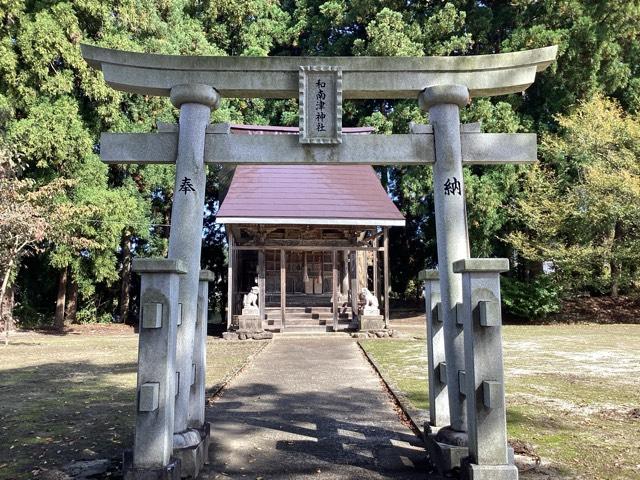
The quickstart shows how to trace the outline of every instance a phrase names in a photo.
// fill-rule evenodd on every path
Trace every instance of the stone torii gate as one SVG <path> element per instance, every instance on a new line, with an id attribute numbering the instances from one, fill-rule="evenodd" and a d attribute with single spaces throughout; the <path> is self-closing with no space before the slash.
<path id="1" fill-rule="evenodd" d="M 428 347 L 443 352 L 444 361 L 435 366 L 448 397 L 437 405 L 449 414 L 433 423 L 428 442 L 430 455 L 444 470 L 464 464 L 463 473 L 470 478 L 517 478 L 517 470 L 507 459 L 500 328 L 499 272 L 508 269 L 508 261 L 469 259 L 462 170 L 464 164 L 534 163 L 537 154 L 535 134 L 482 134 L 477 125 L 460 126 L 459 111 L 475 97 L 523 92 L 556 57 L 557 47 L 502 54 L 462 57 L 193 57 L 134 53 L 82 45 L 82 55 L 91 66 L 102 71 L 106 82 L 117 90 L 146 95 L 168 96 L 180 112 L 179 127 L 165 126 L 150 134 L 102 133 L 100 158 L 107 163 L 155 163 L 176 164 L 175 194 L 172 209 L 168 259 L 140 260 L 134 266 L 142 277 L 136 430 L 133 454 L 125 463 L 125 478 L 171 478 L 196 476 L 206 459 L 209 427 L 204 421 L 204 320 L 207 273 L 200 273 L 200 255 L 204 205 L 205 163 L 249 164 L 433 164 L 439 274 L 440 306 L 436 309 L 442 332 Z M 221 98 L 298 98 L 300 107 L 300 136 L 230 135 L 227 125 L 209 125 L 210 111 L 218 107 Z M 342 136 L 342 99 L 397 99 L 416 98 L 423 110 L 429 112 L 430 125 L 416 125 L 408 135 Z M 500 362 L 480 355 L 492 348 Z"/>

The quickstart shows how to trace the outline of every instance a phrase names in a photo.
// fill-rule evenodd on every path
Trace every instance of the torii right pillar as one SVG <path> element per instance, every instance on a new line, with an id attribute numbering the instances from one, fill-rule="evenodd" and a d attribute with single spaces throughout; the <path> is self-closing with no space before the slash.
<path id="1" fill-rule="evenodd" d="M 488 269 L 483 275 L 493 274 L 491 281 L 491 302 L 483 302 L 482 308 L 491 308 L 490 325 L 500 324 L 499 277 L 494 273 L 508 270 L 508 261 L 471 260 L 466 217 L 459 110 L 470 102 L 468 87 L 460 85 L 438 85 L 424 89 L 418 98 L 422 109 L 429 112 L 435 143 L 435 160 L 433 172 L 439 275 L 446 375 L 450 424 L 436 429 L 432 424 L 426 433 L 427 448 L 432 461 L 443 474 L 461 466 L 466 479 L 514 480 L 518 478 L 517 470 L 509 461 L 505 422 L 501 335 L 499 328 L 475 332 L 471 310 L 476 311 L 470 283 L 482 268 Z M 488 352 L 500 361 L 490 368 L 491 378 L 480 378 L 484 367 L 478 361 L 490 363 L 486 354 L 477 358 L 478 352 Z M 476 395 L 486 389 L 487 401 L 479 404 Z M 434 355 L 435 343 L 429 335 L 430 355 Z M 434 390 L 435 382 L 430 382 L 430 390 Z M 428 374 L 433 375 L 435 370 L 433 365 Z M 463 290 L 463 275 L 467 281 Z M 482 385 L 476 389 L 476 380 Z M 444 406 L 441 400 L 439 408 Z"/>
<path id="2" fill-rule="evenodd" d="M 466 220 L 459 109 L 469 103 L 470 99 L 467 87 L 460 85 L 437 85 L 425 89 L 419 96 L 420 108 L 429 112 L 429 119 L 433 129 L 436 156 L 433 171 L 438 260 L 440 280 L 446 365 L 446 377 L 448 390 L 450 425 L 439 429 L 434 436 L 436 450 L 430 449 L 432 460 L 441 465 L 443 471 L 455 468 L 468 453 L 466 402 L 460 380 L 465 368 L 463 327 L 458 321 L 456 312 L 462 303 L 462 277 L 453 271 L 453 262 L 470 257 Z"/>

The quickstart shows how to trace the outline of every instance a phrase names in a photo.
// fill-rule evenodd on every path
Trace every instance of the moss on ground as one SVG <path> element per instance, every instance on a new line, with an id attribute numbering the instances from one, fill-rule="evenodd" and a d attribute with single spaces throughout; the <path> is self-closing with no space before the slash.
<path id="1" fill-rule="evenodd" d="M 510 439 L 530 444 L 535 452 L 554 467 L 553 478 L 614 479 L 640 479 L 640 325 L 584 325 L 505 326 L 504 337 L 508 433 Z M 424 337 L 409 340 L 389 341 L 364 340 L 362 344 L 392 381 L 405 392 L 415 407 L 428 409 L 426 351 Z M 547 478 L 525 473 L 522 478 Z M 420 335 L 420 329 L 416 327 L 415 334 Z"/>
<path id="2" fill-rule="evenodd" d="M 137 334 L 66 335 L 48 335 L 32 333 L 14 335 L 9 347 L 0 346 L 0 478 L 34 478 L 34 468 L 56 468 L 82 457 L 85 449 L 92 450 L 100 458 L 120 457 L 122 450 L 132 446 L 137 353 Z M 263 346 L 262 342 L 225 342 L 209 339 L 207 351 L 207 385 L 211 387 L 222 382 Z"/>

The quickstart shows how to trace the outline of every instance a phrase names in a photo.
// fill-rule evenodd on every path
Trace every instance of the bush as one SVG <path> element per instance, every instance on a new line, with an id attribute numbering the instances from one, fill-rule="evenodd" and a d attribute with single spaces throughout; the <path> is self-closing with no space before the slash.
<path id="1" fill-rule="evenodd" d="M 548 275 L 543 274 L 536 277 L 534 280 L 527 282 L 507 277 L 503 277 L 501 287 L 503 305 L 506 311 L 515 316 L 527 319 L 538 319 L 559 311 L 562 289 L 552 274 Z"/>
<path id="2" fill-rule="evenodd" d="M 14 321 L 17 327 L 24 329 L 31 329 L 51 326 L 53 319 L 52 315 L 43 313 L 28 302 L 22 302 L 16 304 L 13 310 Z"/>
<path id="3" fill-rule="evenodd" d="M 111 323 L 113 320 L 112 315 L 108 313 L 99 313 L 95 307 L 91 306 L 91 307 L 82 308 L 77 312 L 76 319 L 76 323 L 84 324 L 101 323 Z"/>

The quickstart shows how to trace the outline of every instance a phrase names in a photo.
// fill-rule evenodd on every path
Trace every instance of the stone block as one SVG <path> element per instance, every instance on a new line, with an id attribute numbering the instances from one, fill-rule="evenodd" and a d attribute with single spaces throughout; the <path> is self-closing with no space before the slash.
<path id="1" fill-rule="evenodd" d="M 175 458 L 180 460 L 181 466 L 181 473 L 182 477 L 197 478 L 203 467 L 208 461 L 208 453 L 210 442 L 210 424 L 206 421 L 202 429 L 196 429 L 200 440 L 194 445 L 174 450 L 173 454 Z"/>
<path id="2" fill-rule="evenodd" d="M 223 339 L 228 340 L 238 340 L 238 334 L 235 332 L 223 332 L 222 337 L 223 335 Z"/>
<path id="3" fill-rule="evenodd" d="M 464 470 L 463 475 L 463 480 L 518 480 L 518 470 L 516 466 L 512 465 L 484 465 L 468 464 Z"/>
<path id="4" fill-rule="evenodd" d="M 199 281 L 204 282 L 214 282 L 216 279 L 215 275 L 212 271 L 204 269 L 200 271 L 199 280 Z"/>
<path id="5" fill-rule="evenodd" d="M 174 455 L 181 461 L 182 477 L 197 478 L 204 464 L 202 448 L 199 446 L 187 448 L 174 452 Z"/>
<path id="6" fill-rule="evenodd" d="M 144 303 L 142 310 L 142 328 L 161 328 L 162 324 L 162 317 L 163 307 L 162 303 L 152 302 L 150 303 Z"/>
<path id="7" fill-rule="evenodd" d="M 446 385 L 447 380 L 446 363 L 447 362 L 440 362 L 437 367 L 438 371 L 438 378 L 440 382 L 441 383 Z"/>
<path id="8" fill-rule="evenodd" d="M 123 453 L 123 480 L 181 480 L 181 464 L 179 459 L 171 458 L 170 462 L 165 467 L 137 468 L 133 466 L 133 454 L 132 450 L 125 450 Z"/>
<path id="9" fill-rule="evenodd" d="M 463 370 L 459 370 L 458 373 L 458 384 L 459 390 L 461 394 L 466 395 L 466 372 Z"/>
<path id="10" fill-rule="evenodd" d="M 447 444 L 439 442 L 435 440 L 435 434 L 431 432 L 426 432 L 425 445 L 431 462 L 440 474 L 444 475 L 461 466 L 463 460 L 468 456 L 469 452 L 468 447 Z"/>
<path id="11" fill-rule="evenodd" d="M 432 311 L 433 319 L 434 322 L 443 323 L 444 319 L 443 307 L 441 302 L 437 302 L 435 306 Z"/>
<path id="12" fill-rule="evenodd" d="M 273 337 L 273 333 L 271 332 L 260 332 L 252 334 L 251 338 L 255 340 L 261 340 L 272 339 Z"/>
<path id="13" fill-rule="evenodd" d="M 478 309 L 480 325 L 486 327 L 493 327 L 501 325 L 501 311 L 500 304 L 495 301 L 478 301 Z"/>
<path id="14" fill-rule="evenodd" d="M 178 326 L 182 324 L 183 318 L 183 305 L 182 303 L 178 303 L 178 307 L 177 324 Z"/>
<path id="15" fill-rule="evenodd" d="M 135 258 L 132 263 L 132 270 L 135 272 L 140 274 L 145 273 L 157 274 L 158 273 L 174 273 L 183 274 L 187 272 L 187 268 L 183 261 L 174 259 L 158 258 Z"/>
<path id="16" fill-rule="evenodd" d="M 64 471 L 73 479 L 80 480 L 90 478 L 98 478 L 96 477 L 104 478 L 104 476 L 112 466 L 112 462 L 111 459 L 92 459 L 90 460 L 74 461 L 64 467 Z M 65 476 L 64 478 L 70 478 Z"/>
<path id="17" fill-rule="evenodd" d="M 262 326 L 262 322 L 259 314 L 245 315 L 238 315 L 238 328 L 240 331 L 253 333 L 255 332 L 259 332 L 263 330 Z"/>
<path id="18" fill-rule="evenodd" d="M 363 331 L 378 330 L 384 330 L 384 317 L 381 315 L 361 315 L 359 319 L 359 330 Z"/>
<path id="19" fill-rule="evenodd" d="M 486 273 L 490 272 L 497 273 L 505 272 L 509 270 L 509 260 L 504 258 L 465 258 L 453 262 L 453 271 L 456 273 L 476 273 L 474 272 Z"/>
<path id="20" fill-rule="evenodd" d="M 455 307 L 456 325 L 463 325 L 463 320 L 464 316 L 463 305 L 462 303 L 458 302 Z M 443 318 L 445 317 L 440 317 Z"/>
<path id="21" fill-rule="evenodd" d="M 498 408 L 502 408 L 504 406 L 503 403 L 504 396 L 503 387 L 500 382 L 490 381 L 483 381 L 482 384 L 483 398 L 483 402 L 484 406 L 490 409 Z"/>
<path id="22" fill-rule="evenodd" d="M 159 383 L 155 382 L 148 382 L 140 385 L 138 412 L 151 412 L 157 410 L 159 406 Z"/>

